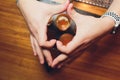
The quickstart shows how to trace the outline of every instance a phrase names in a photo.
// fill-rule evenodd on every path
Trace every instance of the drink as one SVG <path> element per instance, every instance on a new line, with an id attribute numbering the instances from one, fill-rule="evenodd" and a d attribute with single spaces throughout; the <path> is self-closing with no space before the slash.
<path id="1" fill-rule="evenodd" d="M 66 13 L 62 13 L 62 14 L 55 15 L 51 18 L 50 19 L 48 23 L 48 40 L 53 39 L 53 38 L 61 41 L 61 43 L 62 41 L 65 46 L 69 41 L 71 41 L 75 34 L 76 30 L 76 26 L 74 22 Z"/>
<path id="2" fill-rule="evenodd" d="M 66 31 L 70 26 L 71 22 L 70 24 L 71 20 L 70 22 L 70 17 L 66 14 L 60 14 L 60 16 L 59 14 L 55 20 L 55 23 L 57 28 L 62 31 Z"/>
<path id="3" fill-rule="evenodd" d="M 64 33 L 66 34 L 61 35 L 59 39 L 63 44 L 63 45 L 67 45 L 73 38 L 74 36 L 73 35 L 69 33 Z"/>
<path id="4" fill-rule="evenodd" d="M 74 22 L 66 13 L 61 13 L 63 14 L 59 14 L 55 15 L 50 19 L 48 25 L 49 23 L 48 28 L 48 33 L 47 31 L 48 39 L 48 40 L 55 39 L 60 41 L 64 44 L 62 45 L 67 45 L 73 38 L 75 34 L 76 26 Z M 53 48 L 50 49 L 50 50 L 52 54 L 53 59 L 57 57 L 57 56 L 61 54 L 61 53 L 57 48 L 55 44 L 53 47 Z"/>

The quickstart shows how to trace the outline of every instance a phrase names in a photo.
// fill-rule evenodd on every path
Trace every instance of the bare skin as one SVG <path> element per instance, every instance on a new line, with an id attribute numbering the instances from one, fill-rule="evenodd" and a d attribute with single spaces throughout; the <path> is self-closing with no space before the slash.
<path id="1" fill-rule="evenodd" d="M 115 24 L 114 20 L 109 17 L 99 18 L 98 18 L 91 16 L 83 15 L 78 13 L 74 10 L 72 9 L 73 5 L 72 2 L 70 5 L 68 0 L 65 4 L 59 5 L 52 5 L 36 1 L 37 0 L 19 0 L 18 2 L 18 6 L 20 9 L 27 22 L 31 33 L 30 36 L 32 47 L 33 47 L 34 55 L 38 55 L 39 58 L 42 65 L 44 62 L 44 57 L 46 58 L 49 65 L 49 66 L 53 67 L 62 61 L 69 57 L 63 54 L 60 55 L 53 60 L 51 56 L 51 54 L 49 50 L 45 49 L 46 48 L 51 48 L 54 44 L 57 44 L 57 48 L 62 52 L 66 54 L 69 54 L 79 46 L 83 44 L 86 44 L 111 30 Z M 47 31 L 47 27 L 46 27 L 49 20 L 52 15 L 59 13 L 66 10 L 68 14 L 75 22 L 77 26 L 76 33 L 72 41 L 71 41 L 65 46 L 59 41 L 55 41 L 57 40 L 53 39 L 49 41 L 47 41 L 47 37 L 46 33 Z M 107 11 L 109 11 L 117 13 L 119 16 L 120 14 L 120 5 L 117 4 L 120 4 L 120 0 L 114 0 L 113 2 Z M 41 47 L 46 47 L 44 48 Z M 86 21 L 87 19 L 87 23 Z"/>

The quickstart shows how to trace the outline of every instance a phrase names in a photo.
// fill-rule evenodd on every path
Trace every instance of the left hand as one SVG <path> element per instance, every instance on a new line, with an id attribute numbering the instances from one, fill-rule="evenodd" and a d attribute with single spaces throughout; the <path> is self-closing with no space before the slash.
<path id="1" fill-rule="evenodd" d="M 68 5 L 69 5 L 69 0 L 67 0 L 65 4 L 57 5 L 53 5 L 42 2 L 40 2 L 36 0 L 19 0 L 17 4 L 23 15 L 28 25 L 28 26 L 30 33 L 30 37 L 33 50 L 34 54 L 34 55 L 38 55 L 39 59 L 41 64 L 44 64 L 45 60 L 44 61 L 44 56 L 47 62 L 48 62 L 49 66 L 52 64 L 52 58 L 51 54 L 49 50 L 49 48 L 53 47 L 56 42 L 56 40 L 54 39 L 52 39 L 48 41 L 47 30 L 47 25 L 50 18 L 54 15 L 58 13 L 62 12 L 66 10 Z"/>
<path id="2" fill-rule="evenodd" d="M 91 41 L 92 41 L 97 38 L 109 31 L 113 28 L 114 22 L 111 18 L 107 17 L 102 18 L 98 18 L 91 16 L 83 15 L 78 13 L 74 10 L 72 9 L 73 5 L 74 4 L 70 4 L 67 9 L 67 12 L 69 16 L 73 19 L 76 24 L 76 35 L 74 37 L 72 41 L 70 41 L 67 45 L 63 45 L 62 42 L 58 41 L 57 42 L 57 46 L 58 50 L 59 50 L 64 53 L 69 54 L 78 47 L 84 44 L 88 45 L 86 44 L 89 43 Z M 63 61 L 67 58 L 67 56 L 63 54 L 60 55 L 54 59 L 53 64 L 52 62 L 52 67 L 53 67 L 57 64 Z"/>

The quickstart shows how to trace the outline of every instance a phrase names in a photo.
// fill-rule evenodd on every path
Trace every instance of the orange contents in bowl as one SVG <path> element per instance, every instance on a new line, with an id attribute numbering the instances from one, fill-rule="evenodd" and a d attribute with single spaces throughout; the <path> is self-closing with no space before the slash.
<path id="1" fill-rule="evenodd" d="M 62 45 L 67 45 L 67 43 L 68 43 L 73 39 L 73 35 L 69 34 L 70 33 L 66 33 L 62 35 L 63 36 L 60 36 L 59 40 L 64 44 Z"/>
<path id="2" fill-rule="evenodd" d="M 55 21 L 56 21 L 56 25 L 59 30 L 63 31 L 67 30 L 70 26 L 70 19 L 68 15 L 64 14 L 60 14 Z"/>

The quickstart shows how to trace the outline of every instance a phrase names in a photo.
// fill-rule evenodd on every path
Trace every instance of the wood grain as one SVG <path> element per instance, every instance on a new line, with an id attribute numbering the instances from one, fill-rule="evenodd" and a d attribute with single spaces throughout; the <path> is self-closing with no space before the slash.
<path id="1" fill-rule="evenodd" d="M 96 14 L 100 16 L 106 12 L 104 11 L 108 10 L 105 8 L 94 6 L 87 4 L 85 4 L 81 2 L 74 2 L 72 3 L 76 6 L 73 6 L 81 10 L 86 11 L 91 13 Z"/>
<path id="2" fill-rule="evenodd" d="M 40 65 L 38 58 L 33 56 L 32 48 L 31 47 L 29 37 L 29 32 L 27 28 L 27 26 L 24 19 L 16 5 L 15 0 L 0 0 L 0 80 L 120 80 L 120 31 L 119 33 L 115 35 L 111 35 L 109 34 L 104 37 L 98 42 L 97 42 L 92 46 L 85 51 L 84 54 L 73 61 L 67 64 L 66 65 L 65 67 L 60 70 L 59 70 L 52 72 L 48 72 L 43 65 Z M 92 6 L 88 6 L 84 7 L 85 4 L 81 3 L 75 3 L 75 6 L 79 8 L 79 9 L 86 10 L 89 12 L 93 12 L 96 14 L 100 15 L 104 13 L 105 9 L 102 9 L 98 7 Z"/>

